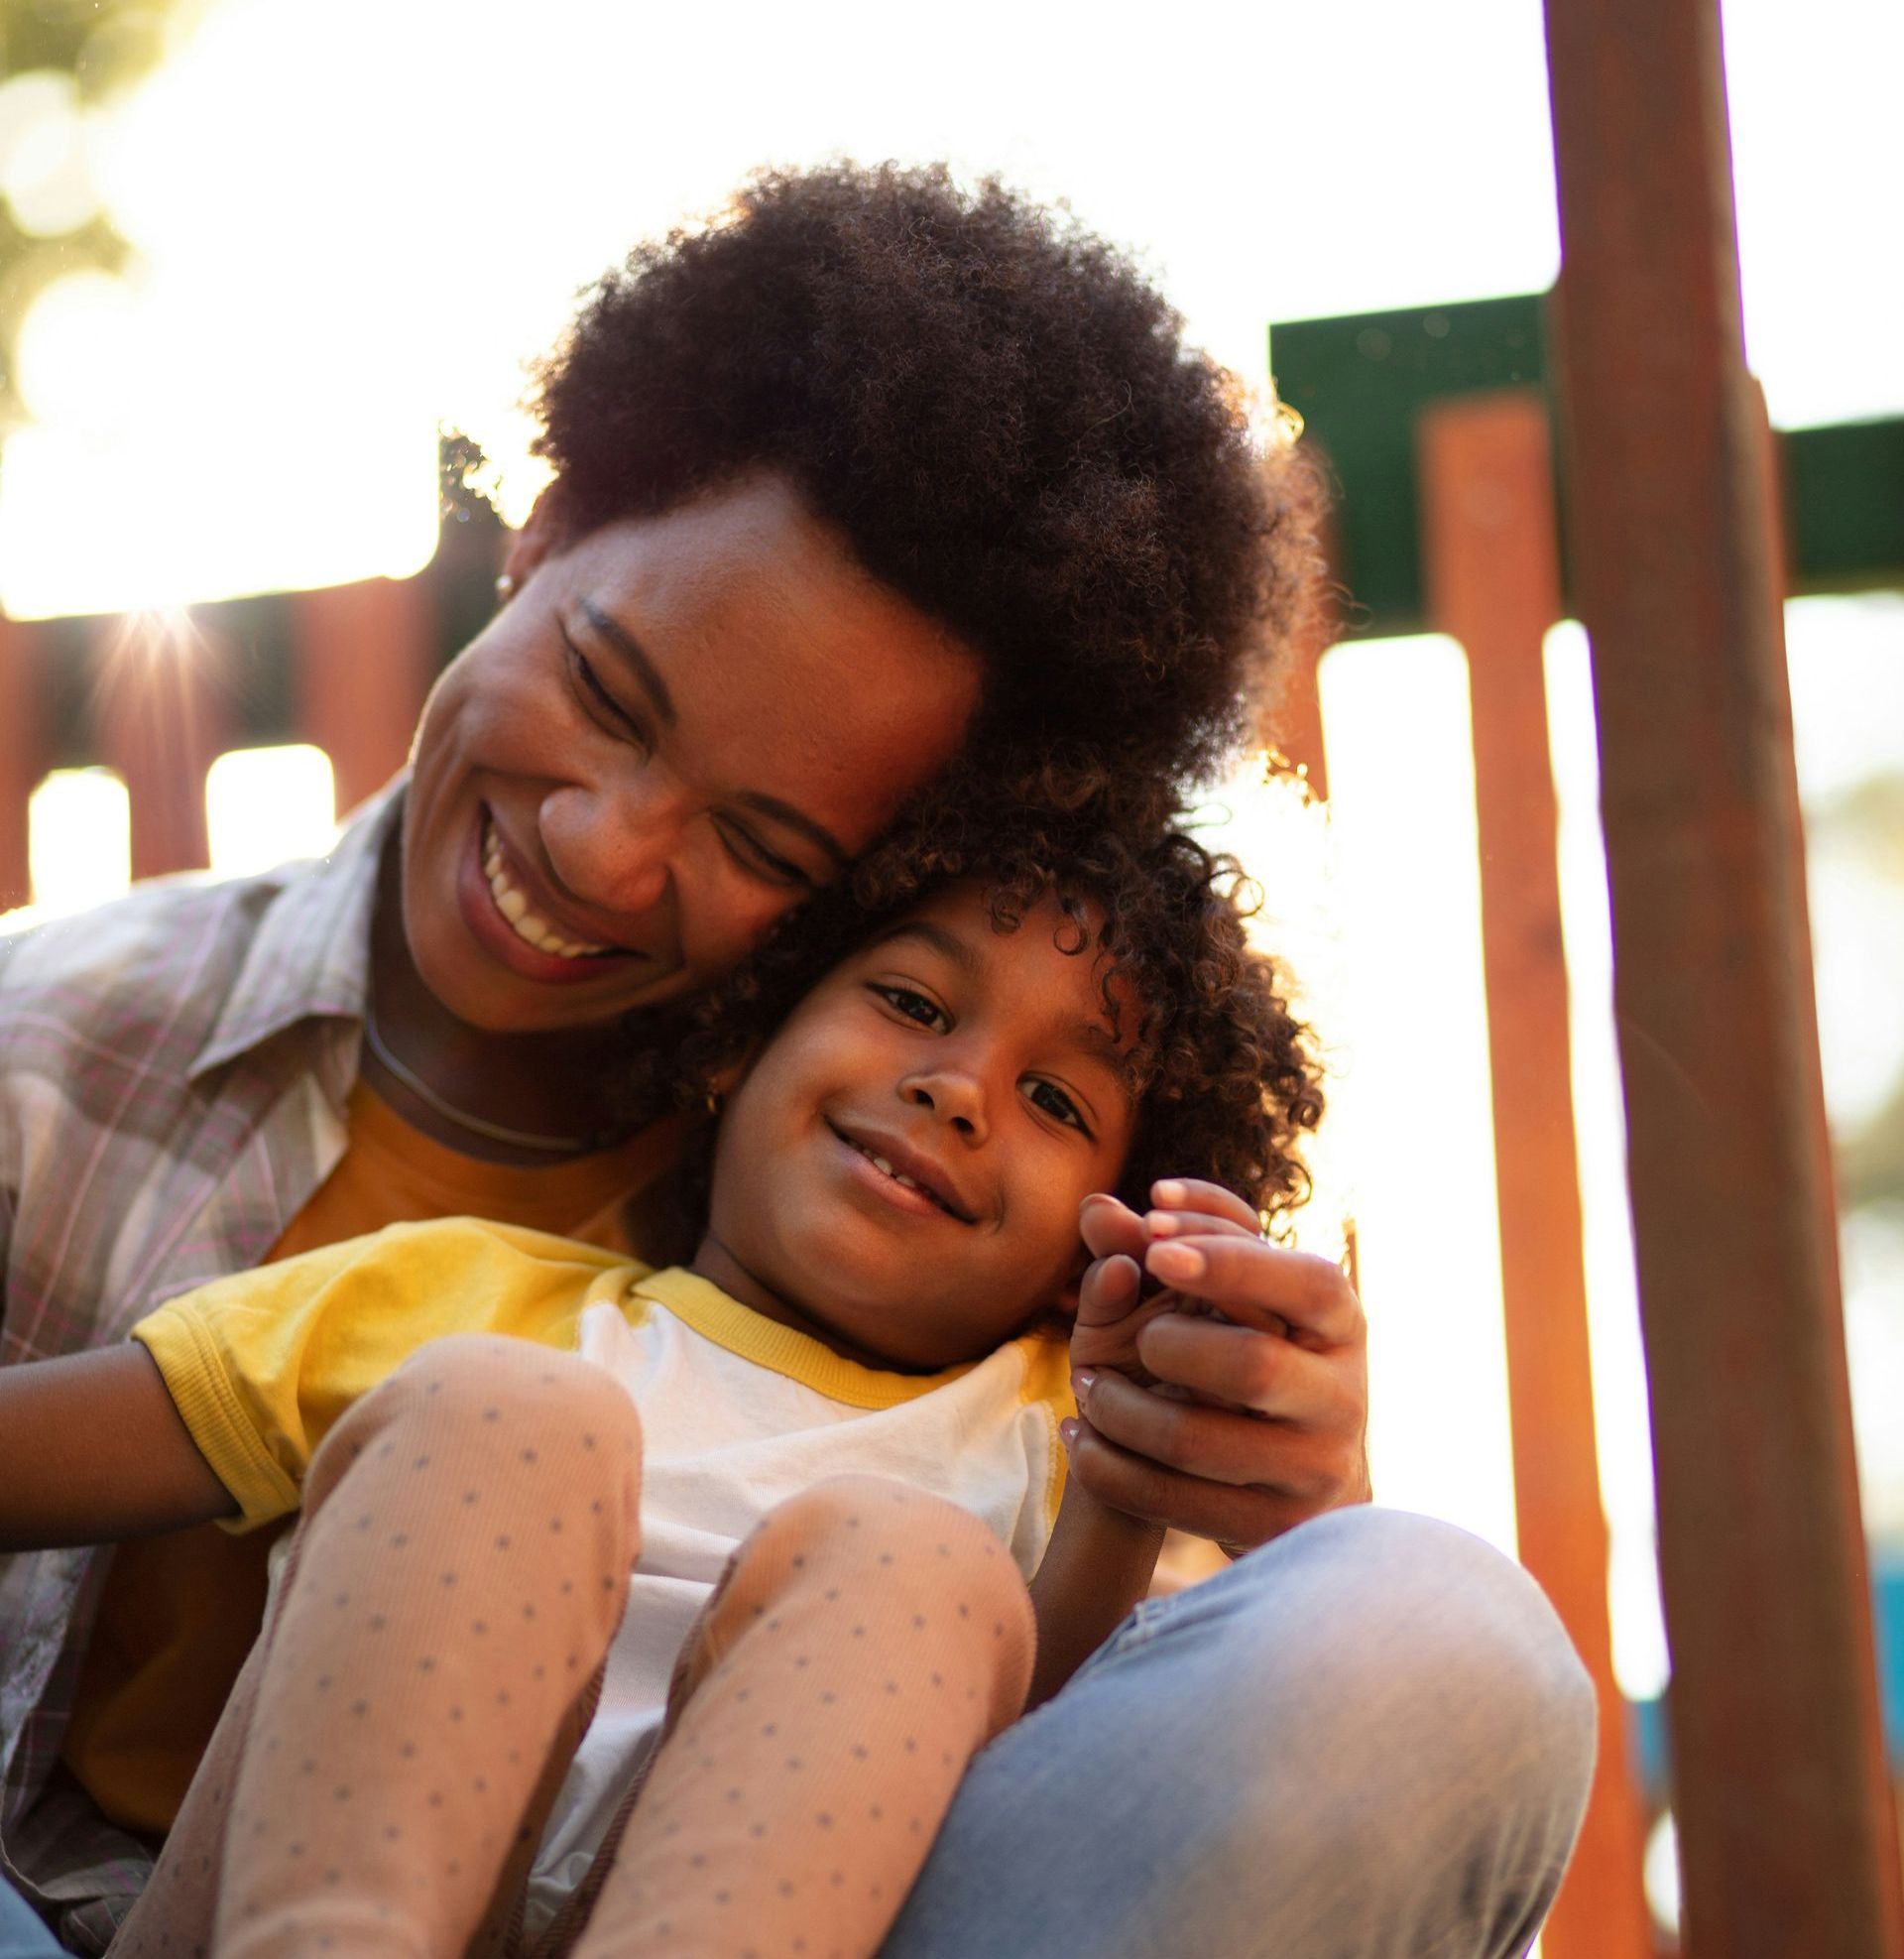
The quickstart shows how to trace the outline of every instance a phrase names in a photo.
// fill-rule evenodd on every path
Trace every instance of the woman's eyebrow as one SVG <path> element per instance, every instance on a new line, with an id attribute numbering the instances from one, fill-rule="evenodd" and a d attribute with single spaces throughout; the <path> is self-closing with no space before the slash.
<path id="1" fill-rule="evenodd" d="M 735 796 L 735 800 L 796 831 L 813 843 L 832 859 L 837 868 L 845 868 L 852 860 L 844 845 L 822 825 L 795 807 L 773 796 L 757 792 L 742 792 Z"/>
<path id="2" fill-rule="evenodd" d="M 580 609 L 596 633 L 610 644 L 622 657 L 650 697 L 654 712 L 665 725 L 673 726 L 677 719 L 677 712 L 669 690 L 661 675 L 633 635 L 592 600 L 585 597 L 580 602 Z"/>

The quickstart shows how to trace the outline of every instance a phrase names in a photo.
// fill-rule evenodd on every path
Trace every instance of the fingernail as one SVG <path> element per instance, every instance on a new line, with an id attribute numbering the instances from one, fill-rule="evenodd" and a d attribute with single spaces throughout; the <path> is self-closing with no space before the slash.
<path id="1" fill-rule="evenodd" d="M 1085 1369 L 1073 1371 L 1071 1378 L 1071 1383 L 1075 1399 L 1081 1404 L 1085 1399 L 1094 1385 L 1097 1377 L 1093 1371 Z"/>
<path id="2" fill-rule="evenodd" d="M 1158 1238 L 1167 1237 L 1175 1233 L 1185 1221 L 1178 1214 L 1159 1211 L 1146 1212 L 1144 1223 L 1151 1235 Z"/>
<path id="3" fill-rule="evenodd" d="M 1182 1201 L 1186 1193 L 1184 1183 L 1175 1179 L 1165 1179 L 1152 1183 L 1152 1197 L 1159 1203 L 1174 1203 Z"/>
<path id="4" fill-rule="evenodd" d="M 1146 1257 L 1146 1267 L 1154 1277 L 1169 1281 L 1185 1281 L 1197 1279 L 1205 1273 L 1207 1261 L 1204 1254 L 1196 1248 L 1178 1243 L 1165 1243 L 1151 1248 Z"/>
<path id="5" fill-rule="evenodd" d="M 1068 1451 L 1074 1446 L 1081 1423 L 1075 1418 L 1065 1418 L 1059 1425 L 1059 1432 L 1061 1440 Z"/>

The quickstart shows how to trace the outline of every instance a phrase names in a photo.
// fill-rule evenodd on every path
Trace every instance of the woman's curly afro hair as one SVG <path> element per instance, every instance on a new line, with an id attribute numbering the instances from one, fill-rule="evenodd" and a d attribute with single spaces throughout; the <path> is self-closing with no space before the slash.
<path id="1" fill-rule="evenodd" d="M 1270 958 L 1248 945 L 1245 926 L 1255 894 L 1234 858 L 1211 853 L 1183 832 L 1105 827 L 1101 802 L 1063 812 L 1043 801 L 995 805 L 979 820 L 956 785 L 949 785 L 848 876 L 787 918 L 756 956 L 715 993 L 684 1009 L 676 1040 L 644 1042 L 638 1065 L 649 1071 L 641 1099 L 654 1107 L 665 1069 L 674 1102 L 707 1106 L 709 1085 L 731 1076 L 773 1033 L 806 991 L 858 945 L 952 883 L 977 886 L 997 930 L 1015 930 L 1045 896 L 1053 896 L 1067 920 L 1056 941 L 1066 953 L 1092 957 L 1108 1015 L 1131 1041 L 1130 1067 L 1139 1115 L 1117 1194 L 1146 1209 L 1150 1184 L 1161 1176 L 1202 1176 L 1237 1192 L 1267 1220 L 1304 1202 L 1310 1189 L 1298 1143 L 1322 1118 L 1321 1072 L 1306 1029 L 1292 1017 Z M 707 1142 L 694 1156 L 712 1162 Z"/>
<path id="2" fill-rule="evenodd" d="M 1012 768 L 1031 755 L 1063 753 L 1122 777 L 1174 785 L 1210 777 L 1247 729 L 1245 700 L 1316 588 L 1315 473 L 1287 439 L 1260 445 L 1234 378 L 1181 343 L 1181 320 L 1124 257 L 1068 217 L 988 182 L 964 191 L 943 169 L 835 167 L 756 176 L 715 222 L 641 248 L 589 293 L 569 332 L 536 372 L 533 397 L 566 524 L 581 532 L 621 516 L 656 513 L 759 467 L 782 472 L 849 541 L 865 568 L 973 646 L 988 664 L 986 705 L 973 747 Z"/>

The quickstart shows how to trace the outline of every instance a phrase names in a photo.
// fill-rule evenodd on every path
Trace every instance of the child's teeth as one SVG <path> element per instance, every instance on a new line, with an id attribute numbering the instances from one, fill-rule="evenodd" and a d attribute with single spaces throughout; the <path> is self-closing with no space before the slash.
<path id="1" fill-rule="evenodd" d="M 889 1160 L 877 1155 L 871 1155 L 870 1160 L 876 1167 L 889 1176 L 893 1173 L 893 1168 Z"/>

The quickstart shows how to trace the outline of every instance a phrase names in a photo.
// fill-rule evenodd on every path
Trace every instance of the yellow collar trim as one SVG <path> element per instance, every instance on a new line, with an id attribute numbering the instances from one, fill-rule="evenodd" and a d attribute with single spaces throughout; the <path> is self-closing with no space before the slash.
<path id="1" fill-rule="evenodd" d="M 931 1375 L 914 1375 L 875 1369 L 837 1354 L 814 1337 L 774 1321 L 737 1301 L 701 1276 L 677 1267 L 632 1282 L 629 1292 L 664 1306 L 692 1330 L 727 1351 L 809 1388 L 832 1401 L 868 1409 L 895 1407 L 956 1381 L 984 1362 L 967 1362 Z"/>

